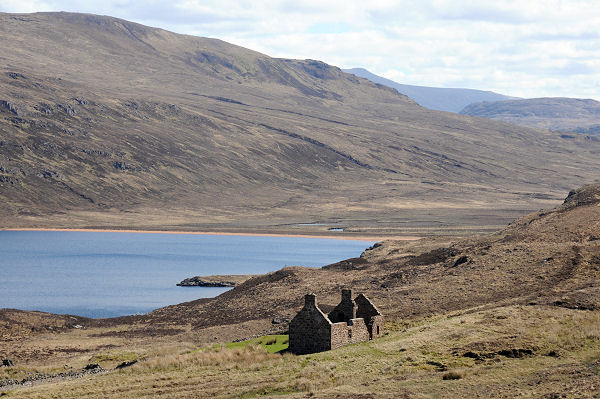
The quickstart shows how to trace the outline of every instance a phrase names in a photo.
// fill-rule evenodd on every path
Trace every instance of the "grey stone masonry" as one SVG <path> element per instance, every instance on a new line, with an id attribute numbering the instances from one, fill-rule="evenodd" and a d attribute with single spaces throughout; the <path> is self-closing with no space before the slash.
<path id="1" fill-rule="evenodd" d="M 329 313 L 328 317 L 332 323 L 346 322 L 357 317 L 357 307 L 355 301 L 353 301 L 351 296 L 352 294 L 351 290 L 347 289 L 343 289 L 341 302 Z"/>
<path id="2" fill-rule="evenodd" d="M 383 335 L 383 317 L 381 313 L 370 301 L 367 297 L 361 294 L 352 301 L 352 291 L 345 288 L 342 292 L 342 300 L 327 317 L 319 308 L 314 294 L 306 294 L 304 306 L 292 320 L 289 326 L 289 351 L 296 354 L 305 354 L 325 351 L 349 344 L 366 341 Z"/>
<path id="3" fill-rule="evenodd" d="M 371 339 L 376 338 L 382 336 L 383 332 L 383 317 L 381 313 L 369 299 L 365 295 L 361 293 L 354 300 L 358 307 L 356 317 L 361 318 L 367 321 L 367 326 L 369 333 Z"/>
<path id="4" fill-rule="evenodd" d="M 320 310 L 316 304 L 316 296 L 308 293 L 305 297 L 305 305 L 297 315 L 292 320 L 289 325 L 289 351 L 298 354 L 303 354 L 319 352 L 331 349 L 331 322 L 324 313 Z"/>

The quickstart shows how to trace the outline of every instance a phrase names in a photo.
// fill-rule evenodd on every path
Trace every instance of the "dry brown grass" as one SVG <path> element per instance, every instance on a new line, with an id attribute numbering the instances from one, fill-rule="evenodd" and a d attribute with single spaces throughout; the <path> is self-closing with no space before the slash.
<path id="1" fill-rule="evenodd" d="M 550 347 L 555 346 L 570 351 L 579 350 L 589 345 L 593 345 L 600 340 L 600 312 L 577 312 L 575 313 L 569 313 L 560 315 L 561 319 L 559 324 L 549 326 L 544 329 L 536 329 L 539 336 L 539 341 L 546 344 Z"/>
<path id="2" fill-rule="evenodd" d="M 215 366 L 220 368 L 229 369 L 236 368 L 255 369 L 258 367 L 263 367 L 266 363 L 281 361 L 281 355 L 271 355 L 259 346 L 248 345 L 242 348 L 228 349 L 221 347 L 213 349 L 201 349 L 186 353 L 181 354 L 159 355 L 148 359 L 135 365 L 134 369 L 143 372 L 161 372 L 181 369 L 191 367 L 196 367 Z"/>

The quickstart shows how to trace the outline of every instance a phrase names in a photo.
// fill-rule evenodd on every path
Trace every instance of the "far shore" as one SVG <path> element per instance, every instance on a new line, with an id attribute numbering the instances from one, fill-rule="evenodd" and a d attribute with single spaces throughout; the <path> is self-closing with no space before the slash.
<path id="1" fill-rule="evenodd" d="M 217 235 L 222 236 L 242 236 L 265 237 L 289 237 L 312 238 L 350 240 L 363 241 L 376 241 L 393 240 L 414 241 L 423 238 L 416 236 L 397 236 L 341 235 L 345 233 L 340 233 L 340 235 L 324 234 L 280 233 L 258 233 L 236 232 L 229 232 L 191 231 L 148 230 L 114 229 L 95 229 L 71 228 L 67 229 L 59 228 L 5 228 L 0 231 L 44 231 L 67 232 L 94 232 L 117 233 L 132 233 L 155 234 Z"/>

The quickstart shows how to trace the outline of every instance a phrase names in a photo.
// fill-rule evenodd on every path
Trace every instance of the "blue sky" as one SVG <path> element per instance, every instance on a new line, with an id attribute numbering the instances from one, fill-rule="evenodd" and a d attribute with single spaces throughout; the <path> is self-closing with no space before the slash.
<path id="1" fill-rule="evenodd" d="M 521 97 L 559 96 L 600 99 L 600 0 L 509 0 L 485 1 L 454 0 L 406 1 L 376 0 L 368 1 L 281 0 L 251 1 L 210 0 L 136 1 L 124 0 L 84 1 L 62 0 L 1 0 L 0 11 L 8 12 L 63 11 L 82 12 L 109 15 L 177 32 L 217 38 L 277 57 L 318 59 L 343 68 L 362 67 L 399 83 L 443 87 L 463 87 L 490 90 Z"/>

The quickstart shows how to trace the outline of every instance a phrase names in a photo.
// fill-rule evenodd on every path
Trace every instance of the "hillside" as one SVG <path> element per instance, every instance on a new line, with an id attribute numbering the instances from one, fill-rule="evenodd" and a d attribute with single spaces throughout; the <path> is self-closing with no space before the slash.
<path id="1" fill-rule="evenodd" d="M 530 99 L 503 101 L 498 102 L 494 101 L 474 103 L 465 107 L 460 114 L 487 118 L 504 121 L 528 127 L 541 128 L 559 131 L 594 135 L 600 133 L 600 102 L 590 99 L 562 98 L 535 98 Z"/>
<path id="2" fill-rule="evenodd" d="M 524 216 L 497 233 L 460 240 L 428 239 L 419 242 L 387 241 L 365 251 L 360 258 L 349 259 L 320 269 L 293 267 L 253 278 L 217 298 L 200 300 L 159 309 L 144 316 L 97 320 L 4 310 L 0 312 L 0 351 L 20 365 L 11 369 L 14 376 L 29 375 L 36 370 L 77 369 L 95 360 L 108 370 L 124 360 L 137 359 L 137 366 L 69 382 L 14 389 L 21 397 L 79 397 L 83 395 L 109 397 L 207 397 L 258 396 L 339 398 L 410 397 L 549 397 L 594 397 L 599 376 L 600 322 L 600 183 L 572 191 L 560 206 Z M 223 350 L 214 344 L 270 332 L 285 332 L 287 320 L 300 308 L 305 291 L 316 292 L 320 308 L 327 312 L 338 302 L 340 287 L 350 287 L 369 296 L 385 314 L 387 334 L 383 338 L 314 355 L 269 355 L 257 348 Z M 193 388 L 202 385 L 201 394 Z"/>
<path id="3" fill-rule="evenodd" d="M 457 113 L 467 106 L 472 103 L 487 101 L 501 101 L 515 98 L 489 91 L 459 88 L 443 88 L 420 86 L 401 84 L 374 74 L 363 68 L 350 68 L 343 71 L 369 80 L 373 82 L 393 88 L 412 99 L 420 105 L 429 109 Z"/>
<path id="4" fill-rule="evenodd" d="M 347 235 L 359 231 L 363 234 L 434 233 L 461 234 L 474 231 L 492 231 L 527 211 L 548 205 L 571 187 L 597 179 L 599 142 L 564 138 L 557 134 L 481 119 L 428 110 L 392 89 L 362 79 L 319 61 L 278 59 L 217 40 L 181 35 L 109 17 L 66 13 L 0 14 L 0 32 L 5 39 L 0 57 L 0 175 L 1 227 L 117 228 L 326 233 L 329 226 L 345 227 Z M 310 227 L 296 224 L 313 222 L 323 224 Z"/>
<path id="5" fill-rule="evenodd" d="M 288 267 L 267 275 L 251 279 L 211 301 L 203 300 L 196 305 L 192 302 L 168 307 L 151 313 L 146 317 L 154 324 L 161 320 L 189 320 L 197 327 L 223 323 L 221 315 L 225 310 L 231 323 L 245 322 L 256 319 L 258 314 L 268 319 L 288 315 L 302 303 L 303 294 L 308 291 L 315 292 L 324 304 L 335 305 L 341 287 L 348 286 L 378 299 L 378 307 L 394 319 L 423 316 L 481 306 L 498 306 L 502 304 L 550 304 L 595 310 L 600 308 L 600 184 L 595 184 L 571 193 L 561 206 L 527 215 L 515 221 L 504 229 L 493 234 L 457 241 L 424 240 L 415 242 L 389 241 L 364 252 L 360 258 L 352 259 L 317 269 L 298 267 Z M 262 300 L 248 301 L 248 298 L 260 298 L 262 293 L 268 293 Z"/>

